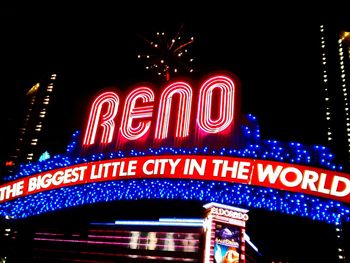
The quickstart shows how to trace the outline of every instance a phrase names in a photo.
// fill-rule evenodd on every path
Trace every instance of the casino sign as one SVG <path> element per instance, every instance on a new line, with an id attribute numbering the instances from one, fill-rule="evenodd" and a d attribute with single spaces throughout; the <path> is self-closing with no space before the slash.
<path id="1" fill-rule="evenodd" d="M 266 209 L 332 223 L 349 220 L 350 208 L 350 174 L 343 172 L 342 166 L 336 163 L 335 157 L 327 147 L 319 145 L 306 145 L 296 142 L 283 142 L 261 139 L 257 118 L 249 114 L 242 114 L 239 107 L 240 85 L 237 77 L 230 72 L 222 71 L 209 74 L 199 81 L 184 79 L 175 79 L 158 88 L 146 82 L 129 88 L 127 93 L 111 89 L 101 91 L 92 101 L 84 130 L 75 132 L 65 154 L 54 156 L 46 160 L 22 165 L 16 174 L 6 176 L 7 182 L 0 186 L 0 215 L 23 218 L 56 210 L 100 202 L 147 199 L 196 200 L 206 202 L 215 202 L 249 208 Z"/>

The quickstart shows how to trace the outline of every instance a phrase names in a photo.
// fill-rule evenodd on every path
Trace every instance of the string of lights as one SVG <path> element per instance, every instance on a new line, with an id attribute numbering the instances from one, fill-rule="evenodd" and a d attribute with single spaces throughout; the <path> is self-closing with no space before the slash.
<path id="1" fill-rule="evenodd" d="M 177 179 L 136 179 L 132 180 L 111 181 L 68 187 L 47 191 L 28 196 L 18 198 L 12 201 L 0 204 L 0 215 L 22 218 L 70 207 L 99 202 L 105 202 L 121 200 L 156 199 L 183 200 L 197 200 L 207 202 L 217 202 L 250 208 L 265 209 L 271 211 L 276 211 L 292 215 L 296 215 L 335 224 L 341 220 L 350 221 L 350 210 L 348 206 L 340 202 L 297 193 L 292 193 L 279 190 L 234 183 Z M 248 143 L 244 148 L 238 149 L 223 148 L 219 149 L 210 149 L 209 147 L 179 148 L 168 147 L 152 148 L 142 151 L 137 150 L 119 151 L 107 154 L 93 154 L 83 157 L 74 157 L 74 150 L 78 149 L 79 131 L 73 133 L 72 142 L 68 145 L 66 155 L 57 155 L 40 162 L 22 165 L 17 175 L 8 175 L 6 180 L 13 180 L 41 172 L 80 163 L 132 156 L 150 156 L 166 154 L 194 154 L 227 156 L 250 157 L 294 163 L 322 166 L 334 170 L 341 170 L 342 167 L 334 163 L 334 157 L 325 146 L 305 146 L 297 142 L 283 143 L 273 140 L 261 140 L 255 116 L 247 115 L 251 125 L 241 125 Z"/>
<path id="2" fill-rule="evenodd" d="M 63 188 L 56 190 L 48 191 L 29 196 L 19 198 L 13 201 L 0 204 L 0 215 L 15 218 L 25 218 L 30 216 L 42 214 L 70 207 L 73 207 L 101 202 L 107 202 L 127 200 L 196 200 L 206 202 L 216 202 L 249 208 L 263 209 L 298 216 L 305 217 L 315 220 L 326 222 L 331 224 L 335 224 L 341 220 L 348 222 L 350 218 L 350 208 L 339 202 L 318 198 L 296 193 L 290 193 L 283 191 L 238 184 L 211 181 L 154 179 L 142 179 L 136 180 L 111 181 Z"/>
<path id="3" fill-rule="evenodd" d="M 171 147 L 149 148 L 145 150 L 136 150 L 124 151 L 120 150 L 106 154 L 100 153 L 82 157 L 78 142 L 81 131 L 77 131 L 73 134 L 71 142 L 67 145 L 66 155 L 56 155 L 41 162 L 22 164 L 18 173 L 5 176 L 4 180 L 8 181 L 13 180 L 33 174 L 56 168 L 92 161 L 135 156 L 156 155 L 169 154 L 173 155 L 180 154 L 190 154 L 213 155 L 252 158 L 293 163 L 297 164 L 312 165 L 318 167 L 323 167 L 332 170 L 339 171 L 343 171 L 343 166 L 335 162 L 335 157 L 327 147 L 320 145 L 307 145 L 297 142 L 282 142 L 270 139 L 266 140 L 260 139 L 260 130 L 256 117 L 248 113 L 247 117 L 248 123 L 241 126 L 242 133 L 245 141 L 245 145 L 238 149 L 232 148 L 210 149 L 210 147 L 193 147 L 181 148 Z"/>

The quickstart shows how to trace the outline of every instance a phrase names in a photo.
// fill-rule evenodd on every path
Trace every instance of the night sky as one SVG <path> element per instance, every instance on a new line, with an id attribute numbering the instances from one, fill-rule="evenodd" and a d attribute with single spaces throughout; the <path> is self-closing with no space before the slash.
<path id="1" fill-rule="evenodd" d="M 129 3 L 123 6 L 117 2 L 115 7 L 59 8 L 52 6 L 40 9 L 12 8 L 0 9 L 1 46 L 0 51 L 1 83 L 1 111 L 3 123 L 0 139 L 1 157 L 3 162 L 14 142 L 16 132 L 22 120 L 23 109 L 20 102 L 28 89 L 40 79 L 55 71 L 58 75 L 58 83 L 52 109 L 48 133 L 48 152 L 63 152 L 73 132 L 83 127 L 83 121 L 90 99 L 101 89 L 112 85 L 122 90 L 143 81 L 150 82 L 160 87 L 161 83 L 157 77 L 144 69 L 144 65 L 136 56 L 148 47 L 139 36 L 153 38 L 157 32 L 166 32 L 173 35 L 182 25 L 184 36 L 194 36 L 195 41 L 189 49 L 194 59 L 194 73 L 185 76 L 196 79 L 215 70 L 229 70 L 241 79 L 241 112 L 254 114 L 258 119 L 262 138 L 284 141 L 295 141 L 307 144 L 323 144 L 326 136 L 320 132 L 324 129 L 320 80 L 320 42 L 319 27 L 321 23 L 337 23 L 350 25 L 343 14 L 328 15 L 325 10 L 302 6 L 292 6 L 254 5 L 254 10 L 250 5 L 240 6 L 231 1 L 216 3 L 190 6 L 180 2 L 167 4 L 156 9 L 156 5 Z M 332 230 L 321 224 L 308 222 L 302 219 L 258 212 L 252 214 L 255 239 L 264 252 L 271 253 L 271 246 L 274 253 L 291 254 L 293 250 L 283 246 L 289 237 L 288 246 L 294 244 L 296 250 L 306 254 L 308 245 L 319 244 L 311 238 L 319 239 L 317 235 L 323 229 L 325 237 L 332 239 Z M 303 262 L 296 256 L 294 262 Z M 320 249 L 327 249 L 327 244 Z"/>
<path id="2" fill-rule="evenodd" d="M 97 91 L 109 86 L 125 89 L 134 84 L 144 81 L 153 83 L 160 87 L 161 83 L 155 75 L 145 70 L 143 61 L 136 58 L 139 53 L 148 51 L 149 47 L 140 36 L 154 40 L 157 32 L 164 32 L 173 36 L 181 27 L 184 37 L 194 36 L 195 41 L 188 49 L 194 59 L 194 73 L 186 76 L 196 80 L 215 70 L 229 70 L 241 79 L 241 113 L 251 113 L 258 118 L 262 137 L 285 141 L 297 141 L 310 144 L 322 144 L 325 140 L 325 136 L 320 130 L 324 129 L 320 84 L 320 47 L 319 25 L 325 20 L 335 22 L 345 20 L 342 16 L 332 19 L 319 12 L 315 13 L 310 9 L 293 6 L 272 10 L 270 6 L 258 6 L 252 11 L 246 6 L 230 6 L 221 3 L 216 6 L 188 6 L 180 4 L 171 8 L 155 9 L 155 5 L 144 4 L 140 5 L 110 8 L 63 9 L 47 8 L 36 10 L 27 10 L 23 8 L 10 8 L 0 11 L 2 38 L 1 58 L 2 94 L 5 99 L 1 105 L 1 113 L 6 124 L 0 143 L 2 149 L 6 149 L 11 141 L 7 137 L 14 134 L 21 120 L 23 113 L 19 102 L 27 90 L 39 80 L 46 77 L 51 72 L 57 72 L 60 85 L 56 90 L 55 101 L 56 105 L 50 113 L 56 117 L 50 128 L 54 138 L 65 142 L 74 131 L 82 127 L 82 115 L 86 110 L 86 105 Z"/>

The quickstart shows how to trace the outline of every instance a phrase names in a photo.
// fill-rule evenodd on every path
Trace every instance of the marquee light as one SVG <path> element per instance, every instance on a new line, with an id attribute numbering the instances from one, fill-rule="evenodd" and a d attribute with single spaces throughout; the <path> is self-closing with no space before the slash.
<path id="1" fill-rule="evenodd" d="M 10 202 L 0 203 L 0 216 L 8 216 L 18 218 L 25 218 L 30 216 L 42 214 L 63 209 L 102 202 L 109 202 L 125 200 L 181 200 L 185 201 L 192 200 L 197 200 L 203 202 L 218 202 L 236 206 L 259 209 L 264 209 L 268 211 L 275 211 L 291 215 L 304 217 L 333 224 L 343 220 L 350 221 L 350 211 L 348 206 L 334 200 L 324 199 L 297 193 L 290 193 L 283 191 L 273 189 L 259 188 L 253 186 L 212 181 L 208 181 L 169 179 L 164 180 L 160 179 L 143 179 L 139 180 L 109 181 L 62 188 L 39 193 L 19 198 Z"/>
<path id="2" fill-rule="evenodd" d="M 201 86 L 199 90 L 197 116 L 197 125 L 204 133 L 213 134 L 218 134 L 234 124 L 235 101 L 235 94 L 236 86 L 233 78 L 225 75 L 216 75 L 207 79 Z M 174 138 L 185 138 L 189 137 L 191 112 L 193 99 L 193 93 L 191 85 L 182 81 L 177 81 L 167 85 L 160 95 L 158 111 L 156 123 L 152 123 L 155 128 L 154 139 L 159 141 L 169 138 L 168 132 L 170 128 L 171 118 L 176 118 L 176 128 L 174 134 Z M 151 127 L 155 101 L 153 91 L 147 87 L 138 87 L 130 92 L 125 101 L 120 128 L 120 135 L 127 140 L 135 140 L 139 139 L 147 134 Z M 102 129 L 100 143 L 106 144 L 112 142 L 114 135 L 115 118 L 117 114 L 119 102 L 119 98 L 116 93 L 109 91 L 101 94 L 95 99 L 91 107 L 90 114 L 83 141 L 83 145 L 90 146 L 95 144 L 95 139 L 101 127 Z M 214 98 L 214 93 L 219 95 L 219 102 L 215 103 Z M 174 104 L 176 95 L 178 98 L 178 104 Z M 141 106 L 136 105 L 141 100 Z"/>

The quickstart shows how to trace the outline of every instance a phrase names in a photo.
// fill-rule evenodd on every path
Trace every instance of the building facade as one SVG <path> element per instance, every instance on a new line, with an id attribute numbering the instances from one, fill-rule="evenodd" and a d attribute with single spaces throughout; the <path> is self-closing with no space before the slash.
<path id="1" fill-rule="evenodd" d="M 47 77 L 38 82 L 29 89 L 26 94 L 24 109 L 24 121 L 19 129 L 15 144 L 15 146 L 6 163 L 7 172 L 11 173 L 22 163 L 26 163 L 39 160 L 39 156 L 43 154 L 43 149 L 41 146 L 42 137 L 45 130 L 45 125 L 47 120 L 47 116 L 55 85 L 56 79 L 56 74 L 52 73 Z"/>
<path id="2" fill-rule="evenodd" d="M 324 118 L 326 125 L 326 136 L 328 145 L 332 148 L 339 159 L 345 163 L 349 164 L 350 160 L 350 109 L 349 105 L 350 101 L 349 95 L 350 87 L 350 33 L 344 29 L 335 24 L 320 24 L 321 47 L 321 82 L 324 104 Z"/>

